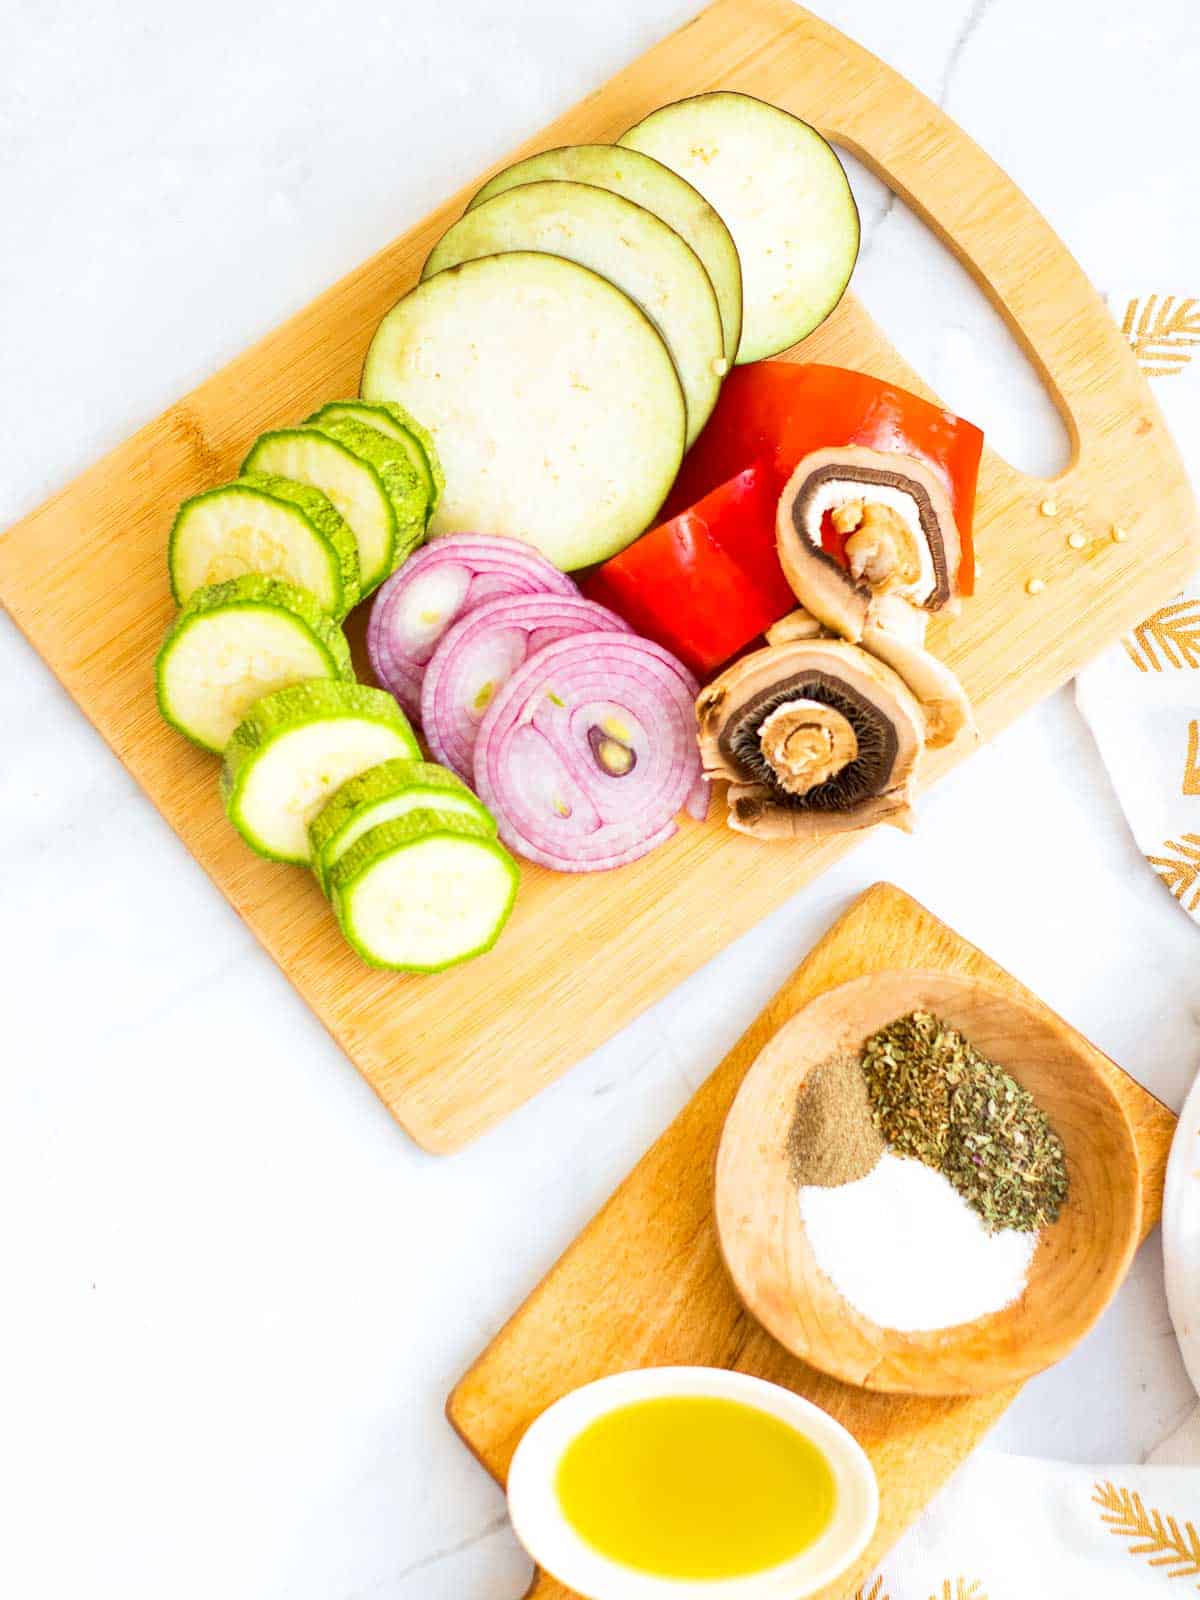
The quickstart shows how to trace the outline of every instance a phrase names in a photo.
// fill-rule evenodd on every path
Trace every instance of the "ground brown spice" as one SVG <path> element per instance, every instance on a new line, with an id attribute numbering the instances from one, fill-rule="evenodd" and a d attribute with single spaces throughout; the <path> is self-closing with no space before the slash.
<path id="1" fill-rule="evenodd" d="M 809 1073 L 801 1086 L 787 1143 L 792 1178 L 798 1186 L 836 1187 L 862 1178 L 874 1169 L 886 1146 L 874 1123 L 866 1080 L 858 1057 L 848 1054 L 827 1059 Z"/>

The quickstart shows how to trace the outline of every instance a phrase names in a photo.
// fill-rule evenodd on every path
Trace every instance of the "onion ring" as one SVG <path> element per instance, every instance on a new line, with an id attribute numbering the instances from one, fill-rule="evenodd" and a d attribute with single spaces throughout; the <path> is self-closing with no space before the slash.
<path id="1" fill-rule="evenodd" d="M 598 631 L 631 632 L 629 624 L 603 606 L 576 596 L 540 593 L 516 597 L 501 596 L 474 607 L 445 631 L 426 667 L 421 689 L 420 723 L 434 758 L 470 782 L 473 775 L 473 756 L 478 729 L 487 707 L 506 681 L 524 661 L 552 643 L 575 634 Z"/>
<path id="2" fill-rule="evenodd" d="M 458 617 L 484 601 L 498 597 L 542 592 L 577 596 L 578 586 L 529 544 L 508 536 L 462 533 L 439 538 L 422 547 L 382 584 L 373 602 L 367 633 L 367 648 L 375 677 L 413 718 L 419 714 L 421 683 L 424 671 L 443 633 Z"/>
<path id="3" fill-rule="evenodd" d="M 663 648 L 634 634 L 595 631 L 566 638 L 539 651 L 515 671 L 487 709 L 479 727 L 474 760 L 474 788 L 495 818 L 502 840 L 524 857 L 556 870 L 572 872 L 607 870 L 638 859 L 674 834 L 677 814 L 696 793 L 701 771 L 693 710 L 698 686 L 689 671 Z"/>

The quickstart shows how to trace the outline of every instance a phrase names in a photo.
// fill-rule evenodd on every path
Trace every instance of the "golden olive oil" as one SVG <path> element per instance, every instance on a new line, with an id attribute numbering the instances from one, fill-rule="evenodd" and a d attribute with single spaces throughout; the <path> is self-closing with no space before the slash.
<path id="1" fill-rule="evenodd" d="M 578 1535 L 604 1557 L 648 1574 L 679 1579 L 719 1579 L 749 1576 L 788 1560 L 812 1545 L 830 1523 L 835 1503 L 834 1476 L 828 1460 L 816 1445 L 782 1420 L 741 1402 L 717 1397 L 683 1395 L 637 1401 L 598 1417 L 568 1445 L 557 1469 L 556 1490 L 563 1513 Z"/>

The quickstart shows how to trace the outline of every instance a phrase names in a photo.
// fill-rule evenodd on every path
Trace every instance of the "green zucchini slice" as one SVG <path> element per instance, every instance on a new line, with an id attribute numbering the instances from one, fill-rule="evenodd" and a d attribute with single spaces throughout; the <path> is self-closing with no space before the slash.
<path id="1" fill-rule="evenodd" d="M 156 691 L 161 714 L 168 723 L 200 747 L 221 754 L 234 730 L 258 699 L 290 685 L 321 678 L 354 681 L 350 653 L 344 634 L 310 594 L 277 579 L 251 574 L 195 591 L 165 636 L 156 661 Z"/>
<path id="2" fill-rule="evenodd" d="M 434 811 L 420 811 L 384 823 L 368 831 L 333 865 L 330 876 L 331 897 L 342 931 L 353 948 L 372 966 L 412 972 L 435 973 L 480 955 L 493 946 L 511 912 L 520 878 L 516 862 L 477 817 Z"/>
<path id="3" fill-rule="evenodd" d="M 397 759 L 383 763 L 356 776 L 338 790 L 309 825 L 313 869 L 323 890 L 327 890 L 330 869 L 364 833 L 397 817 L 427 810 L 474 816 L 494 834 L 496 825 L 486 807 L 455 774 L 443 767 L 428 762 Z"/>
<path id="4" fill-rule="evenodd" d="M 276 475 L 254 474 L 192 496 L 180 506 L 168 542 L 168 571 L 175 603 L 183 606 L 196 590 L 251 573 L 278 578 L 310 593 L 330 616 L 340 620 L 359 599 L 360 572 L 355 537 L 329 499 L 320 490 Z"/>
<path id="5" fill-rule="evenodd" d="M 225 748 L 220 787 L 228 816 L 251 848 L 267 858 L 298 864 L 311 861 L 308 825 L 333 793 L 359 772 L 393 758 L 419 759 L 419 747 L 407 719 L 390 694 L 357 684 L 317 681 L 286 688 L 257 702 L 229 739 Z"/>
<path id="6" fill-rule="evenodd" d="M 327 496 L 351 530 L 357 545 L 360 573 L 360 597 L 370 593 L 423 536 L 425 502 L 422 484 L 402 446 L 356 424 L 343 422 L 326 429 L 300 427 L 270 431 L 258 439 L 243 462 L 242 473 L 264 472 L 314 487 Z"/>
<path id="7" fill-rule="evenodd" d="M 371 403 L 359 400 L 342 400 L 328 403 L 306 420 L 307 425 L 323 427 L 329 422 L 356 421 L 367 425 L 402 444 L 424 484 L 427 502 L 426 522 L 435 510 L 444 486 L 444 477 L 432 435 L 400 405 L 391 402 Z"/>

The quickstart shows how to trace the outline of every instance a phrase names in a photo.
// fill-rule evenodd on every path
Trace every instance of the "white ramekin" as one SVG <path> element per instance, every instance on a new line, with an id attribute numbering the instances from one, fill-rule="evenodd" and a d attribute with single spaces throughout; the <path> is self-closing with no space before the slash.
<path id="1" fill-rule="evenodd" d="M 853 1436 L 826 1412 L 788 1390 L 744 1374 L 706 1367 L 669 1367 L 636 1370 L 606 1377 L 569 1393 L 545 1411 L 525 1433 L 512 1459 L 507 1488 L 510 1517 L 519 1541 L 543 1570 L 587 1600 L 754 1600 L 800 1600 L 832 1582 L 860 1556 L 873 1534 L 878 1514 L 878 1486 L 870 1462 Z M 555 1485 L 559 1461 L 570 1442 L 597 1417 L 636 1401 L 675 1395 L 717 1397 L 745 1403 L 784 1421 L 817 1445 L 831 1465 L 836 1485 L 835 1511 L 829 1527 L 811 1546 L 787 1562 L 750 1576 L 704 1580 L 669 1579 L 638 1572 L 603 1556 L 576 1533 L 561 1511 Z"/>

